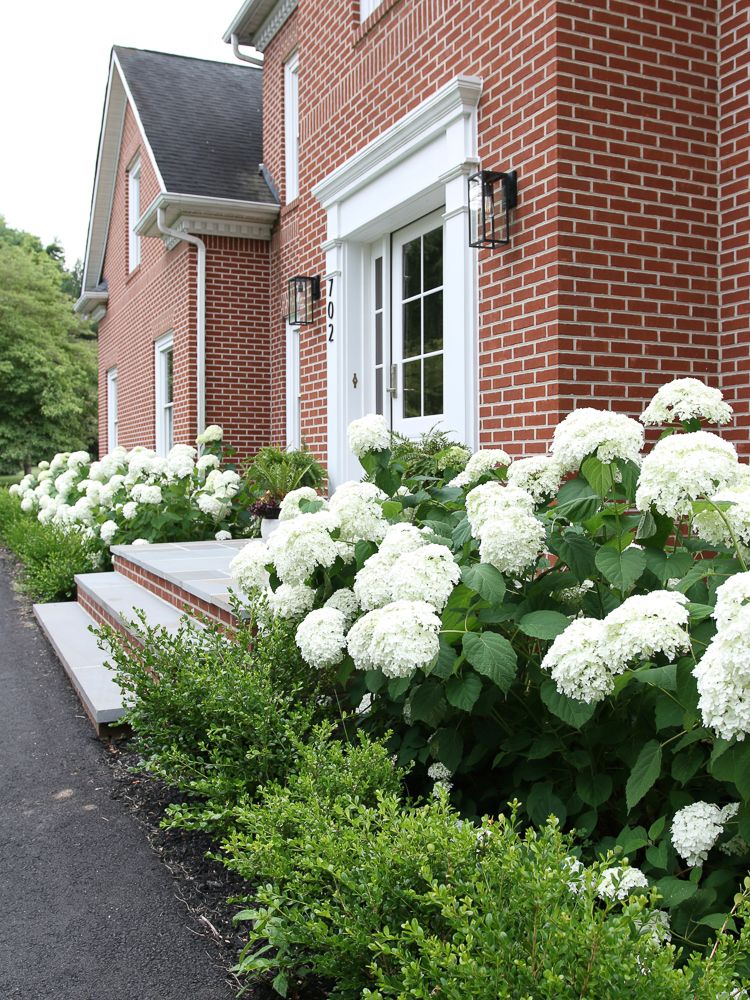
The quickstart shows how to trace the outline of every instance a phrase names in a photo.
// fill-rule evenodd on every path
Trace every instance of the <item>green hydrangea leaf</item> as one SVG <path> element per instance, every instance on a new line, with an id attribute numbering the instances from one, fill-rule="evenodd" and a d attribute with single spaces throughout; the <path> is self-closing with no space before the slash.
<path id="1" fill-rule="evenodd" d="M 515 652 L 510 642 L 504 637 L 492 632 L 479 633 L 469 632 L 463 636 L 462 644 L 465 657 L 478 672 L 494 682 L 506 694 L 516 676 L 517 661 Z"/>

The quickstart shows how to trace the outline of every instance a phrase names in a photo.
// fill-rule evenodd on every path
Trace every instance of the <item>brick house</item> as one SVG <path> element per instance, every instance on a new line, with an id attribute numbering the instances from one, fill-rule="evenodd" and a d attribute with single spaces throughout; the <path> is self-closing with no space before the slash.
<path id="1" fill-rule="evenodd" d="M 659 383 L 690 374 L 722 387 L 738 416 L 729 432 L 746 446 L 750 422 L 750 8 L 743 0 L 566 2 L 555 0 L 246 0 L 224 36 L 241 58 L 241 44 L 263 51 L 262 147 L 247 164 L 263 163 L 267 240 L 247 240 L 244 261 L 256 280 L 250 295 L 241 272 L 216 310 L 216 339 L 229 342 L 230 325 L 243 347 L 225 350 L 228 399 L 240 400 L 240 410 L 225 409 L 216 392 L 210 418 L 240 432 L 243 419 L 280 443 L 306 443 L 327 462 L 333 484 L 358 474 L 344 442 L 347 422 L 369 411 L 384 412 L 396 430 L 411 434 L 440 423 L 472 446 L 498 444 L 516 454 L 543 450 L 557 421 L 576 405 L 616 406 L 636 416 Z M 518 173 L 518 203 L 512 214 L 508 247 L 470 249 L 468 177 L 479 168 Z M 88 295 L 96 295 L 103 274 L 111 291 L 102 349 L 102 391 L 119 340 L 127 285 L 123 238 L 106 254 L 103 270 L 91 265 Z M 312 307 L 312 324 L 288 323 L 288 280 L 294 276 L 320 277 L 322 296 Z M 152 386 L 140 371 L 140 404 L 123 381 L 118 398 L 146 422 L 130 419 L 128 433 L 148 441 Z M 112 215 L 124 229 L 126 169 L 136 135 L 121 149 Z M 146 240 L 167 290 L 166 261 L 193 252 Z M 190 395 L 191 361 L 186 356 L 176 392 Z M 152 343 L 166 323 L 149 319 Z M 158 235 L 144 216 L 137 232 Z M 238 66 L 235 71 L 257 80 L 257 70 Z M 121 275 L 117 288 L 106 262 Z"/>

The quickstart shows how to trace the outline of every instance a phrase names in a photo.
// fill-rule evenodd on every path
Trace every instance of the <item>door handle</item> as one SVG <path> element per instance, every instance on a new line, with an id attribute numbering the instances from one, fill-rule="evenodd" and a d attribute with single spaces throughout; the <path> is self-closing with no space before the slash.
<path id="1" fill-rule="evenodd" d="M 386 392 L 393 398 L 397 398 L 398 390 L 397 384 L 398 380 L 398 364 L 390 364 L 390 385 L 386 388 Z"/>

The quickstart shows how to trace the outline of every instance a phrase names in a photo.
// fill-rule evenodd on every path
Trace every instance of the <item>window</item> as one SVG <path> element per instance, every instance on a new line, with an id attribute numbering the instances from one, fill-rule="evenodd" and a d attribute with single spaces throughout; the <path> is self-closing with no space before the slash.
<path id="1" fill-rule="evenodd" d="M 300 368 L 300 333 L 298 327 L 287 325 L 286 334 L 286 442 L 287 448 L 301 448 L 301 391 Z"/>
<path id="2" fill-rule="evenodd" d="M 141 166 L 139 158 L 132 165 L 127 173 L 128 183 L 128 247 L 129 271 L 133 271 L 141 262 L 141 238 L 136 234 L 135 230 L 140 214 L 140 190 Z"/>
<path id="3" fill-rule="evenodd" d="M 360 0 L 360 21 L 364 22 L 369 16 L 380 4 L 383 0 Z"/>
<path id="4" fill-rule="evenodd" d="M 173 427 L 174 423 L 173 406 L 173 337 L 171 332 L 155 342 L 156 432 L 156 452 L 161 455 L 166 455 L 173 446 Z"/>
<path id="5" fill-rule="evenodd" d="M 112 368 L 107 373 L 107 446 L 108 452 L 112 452 L 117 446 L 118 442 L 118 414 L 117 385 L 117 368 Z"/>
<path id="6" fill-rule="evenodd" d="M 298 79 L 299 63 L 298 56 L 294 55 L 285 65 L 285 169 L 286 203 L 293 201 L 298 196 L 299 190 L 299 88 Z"/>

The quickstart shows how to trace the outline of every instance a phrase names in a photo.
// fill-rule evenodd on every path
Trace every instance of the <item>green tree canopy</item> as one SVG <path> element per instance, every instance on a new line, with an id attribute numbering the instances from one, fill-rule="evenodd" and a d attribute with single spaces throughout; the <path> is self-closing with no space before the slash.
<path id="1" fill-rule="evenodd" d="M 91 447 L 96 437 L 97 385 L 96 345 L 91 328 L 74 314 L 69 275 L 62 265 L 59 245 L 55 243 L 46 248 L 33 235 L 8 228 L 0 216 L 0 470 L 12 471 L 22 465 L 27 467 L 57 451 Z"/>

